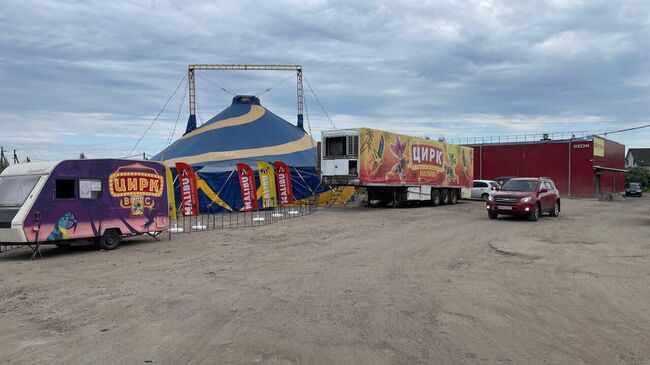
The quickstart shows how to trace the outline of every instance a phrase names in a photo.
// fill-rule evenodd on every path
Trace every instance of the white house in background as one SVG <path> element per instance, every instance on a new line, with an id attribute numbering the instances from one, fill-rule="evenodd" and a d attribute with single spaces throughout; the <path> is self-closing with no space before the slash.
<path id="1" fill-rule="evenodd" d="M 631 148 L 627 150 L 626 161 L 626 167 L 645 167 L 650 169 L 650 148 Z"/>

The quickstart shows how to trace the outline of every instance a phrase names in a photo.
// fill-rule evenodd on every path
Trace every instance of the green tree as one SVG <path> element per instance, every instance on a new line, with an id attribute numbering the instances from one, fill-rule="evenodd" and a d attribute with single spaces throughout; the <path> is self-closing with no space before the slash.
<path id="1" fill-rule="evenodd" d="M 650 188 L 650 169 L 643 167 L 631 167 L 625 174 L 626 182 L 636 182 L 640 183 L 643 189 L 646 190 Z"/>

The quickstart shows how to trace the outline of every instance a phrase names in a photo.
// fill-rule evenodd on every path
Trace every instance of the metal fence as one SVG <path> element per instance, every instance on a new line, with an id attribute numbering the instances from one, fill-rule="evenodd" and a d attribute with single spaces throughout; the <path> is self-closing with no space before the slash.
<path id="1" fill-rule="evenodd" d="M 446 138 L 445 142 L 456 144 L 464 144 L 468 145 L 481 144 L 513 143 L 516 142 L 531 142 L 549 140 L 559 140 L 579 138 L 586 138 L 592 136 L 592 133 L 585 131 L 580 131 L 578 132 L 539 133 L 531 134 L 508 135 L 496 136 L 466 137 L 452 138 Z"/>
<path id="2" fill-rule="evenodd" d="M 184 216 L 180 215 L 175 219 L 170 219 L 169 231 L 169 235 L 175 234 L 197 232 L 212 230 L 262 226 L 285 220 L 303 216 L 311 214 L 317 208 L 313 205 L 303 204 L 296 204 L 245 212 L 210 212 L 209 208 L 200 209 L 203 213 L 198 216 Z"/>

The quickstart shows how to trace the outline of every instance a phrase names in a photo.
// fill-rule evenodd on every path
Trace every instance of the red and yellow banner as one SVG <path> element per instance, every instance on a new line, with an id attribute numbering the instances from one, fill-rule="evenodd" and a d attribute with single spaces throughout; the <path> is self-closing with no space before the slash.
<path id="1" fill-rule="evenodd" d="M 241 193 L 243 204 L 242 210 L 247 211 L 258 210 L 258 204 L 257 191 L 255 177 L 254 173 L 252 169 L 249 165 L 242 163 L 237 163 L 236 166 L 239 178 Z"/>
<path id="2" fill-rule="evenodd" d="M 197 179 L 196 173 L 191 166 L 185 163 L 176 162 L 176 166 L 179 184 L 180 184 L 181 204 L 181 211 L 183 216 L 198 216 L 199 214 L 198 200 Z"/>
<path id="3" fill-rule="evenodd" d="M 278 196 L 278 201 L 281 206 L 293 204 L 294 200 L 293 196 L 291 174 L 290 168 L 282 161 L 274 161 L 277 188 Z"/>
<path id="4" fill-rule="evenodd" d="M 263 208 L 274 207 L 277 205 L 276 185 L 275 180 L 274 168 L 270 163 L 262 161 L 258 161 L 257 164 L 259 174 L 261 193 Z"/>
<path id="5" fill-rule="evenodd" d="M 361 128 L 359 137 L 360 147 L 360 154 L 359 159 L 361 168 L 359 172 L 360 180 L 364 183 L 415 184 L 424 184 L 471 187 L 473 180 L 473 148 L 461 146 L 367 128 Z"/>

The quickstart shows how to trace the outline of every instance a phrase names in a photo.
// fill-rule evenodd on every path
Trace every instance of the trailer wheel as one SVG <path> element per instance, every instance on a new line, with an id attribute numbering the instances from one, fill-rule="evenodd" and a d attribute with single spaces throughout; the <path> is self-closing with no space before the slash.
<path id="1" fill-rule="evenodd" d="M 453 189 L 455 190 L 450 190 L 449 200 L 449 204 L 453 204 L 451 205 L 457 204 L 458 200 L 458 197 L 457 190 Z"/>
<path id="2" fill-rule="evenodd" d="M 100 237 L 97 241 L 99 247 L 104 250 L 112 250 L 116 248 L 120 244 L 121 240 L 121 233 L 116 229 L 109 229 L 104 232 L 104 235 Z"/>
<path id="3" fill-rule="evenodd" d="M 440 205 L 441 198 L 440 195 L 440 191 L 436 189 L 432 189 L 431 194 L 431 198 L 432 204 L 433 206 L 437 206 Z"/>
<path id="4" fill-rule="evenodd" d="M 447 189 L 443 189 L 441 195 L 441 204 L 444 205 L 449 204 L 449 192 Z"/>

